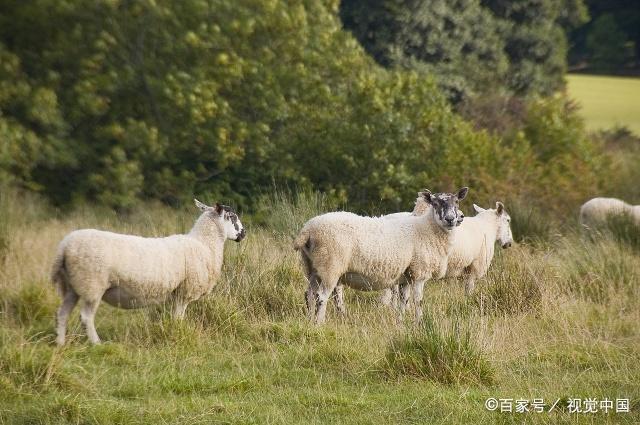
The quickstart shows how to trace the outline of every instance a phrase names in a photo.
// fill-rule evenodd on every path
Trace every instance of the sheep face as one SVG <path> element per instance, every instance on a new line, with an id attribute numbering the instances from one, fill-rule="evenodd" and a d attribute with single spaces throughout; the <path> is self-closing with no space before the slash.
<path id="1" fill-rule="evenodd" d="M 415 202 L 414 211 L 413 209 L 412 215 L 416 216 L 420 216 L 426 214 L 431 208 L 431 204 L 427 203 L 425 199 L 422 195 L 421 191 L 418 197 Z M 464 214 L 461 210 L 457 209 L 457 214 L 458 218 L 457 221 L 457 225 L 459 225 L 463 222 L 464 218 Z"/>
<path id="2" fill-rule="evenodd" d="M 216 203 L 215 210 L 219 217 L 221 225 L 227 238 L 239 242 L 246 236 L 246 232 L 237 215 L 231 207 Z"/>
<path id="3" fill-rule="evenodd" d="M 440 193 L 432 194 L 429 190 L 425 190 L 419 193 L 429 205 L 433 206 L 432 213 L 436 223 L 444 229 L 450 231 L 462 223 L 464 216 L 459 209 L 459 201 L 465 198 L 468 192 L 468 187 L 464 187 L 456 193 Z"/>
<path id="4" fill-rule="evenodd" d="M 512 244 L 513 240 L 510 224 L 511 219 L 504 206 L 501 202 L 496 202 L 496 209 L 494 210 L 490 209 L 487 211 L 493 211 L 497 217 L 497 230 L 496 239 L 500 244 L 503 249 L 509 248 Z M 484 209 L 474 204 L 473 207 L 477 213 L 482 213 L 488 210 Z"/>
<path id="5" fill-rule="evenodd" d="M 496 202 L 496 213 L 498 217 L 498 221 L 497 240 L 500 244 L 503 249 L 509 248 L 512 244 L 513 240 L 512 233 L 510 226 L 511 219 L 504 206 L 501 202 Z"/>
<path id="6" fill-rule="evenodd" d="M 195 199 L 196 206 L 204 212 L 208 212 L 212 220 L 226 238 L 234 241 L 239 242 L 246 236 L 246 232 L 239 218 L 231 207 L 217 203 L 212 207 L 206 205 Z"/>

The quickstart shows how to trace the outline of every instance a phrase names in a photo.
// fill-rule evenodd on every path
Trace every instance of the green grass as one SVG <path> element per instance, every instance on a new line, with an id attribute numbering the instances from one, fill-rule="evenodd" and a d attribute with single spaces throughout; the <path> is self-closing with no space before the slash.
<path id="1" fill-rule="evenodd" d="M 581 112 L 585 119 L 588 130 L 599 130 L 622 126 L 626 126 L 633 131 L 636 135 L 640 135 L 640 78 L 632 78 L 584 75 L 567 75 L 568 89 L 568 94 L 582 106 Z"/>
<path id="2" fill-rule="evenodd" d="M 178 211 L 156 206 L 122 217 L 89 207 L 61 217 L 43 204 L 11 192 L 0 213 L 8 225 L 5 234 L 8 242 L 0 270 L 0 424 L 126 423 L 137 424 L 178 423 L 483 423 L 638 423 L 640 419 L 640 262 L 633 246 L 609 237 L 589 239 L 576 234 L 556 237 L 546 244 L 520 245 L 499 252 L 488 275 L 472 297 L 465 297 L 461 282 L 447 281 L 428 284 L 425 294 L 426 321 L 415 325 L 410 316 L 400 324 L 391 311 L 376 305 L 376 295 L 346 290 L 348 314 L 340 320 L 331 304 L 326 325 L 318 328 L 305 321 L 303 296 L 304 280 L 289 238 L 297 225 L 324 208 L 321 198 L 304 196 L 291 203 L 283 194 L 270 204 L 281 218 L 242 218 L 250 233 L 241 244 L 228 243 L 223 278 L 210 296 L 191 305 L 183 322 L 173 322 L 163 306 L 130 312 L 101 305 L 95 322 L 104 345 L 91 347 L 82 333 L 76 311 L 70 325 L 71 338 L 64 348 L 54 347 L 53 315 L 60 301 L 47 277 L 56 244 L 69 229 L 93 227 L 150 235 L 184 231 L 197 214 L 194 210 Z M 486 397 L 557 400 L 573 397 L 631 398 L 633 412 L 628 414 L 570 415 L 564 408 L 552 413 L 501 414 L 484 409 Z"/>

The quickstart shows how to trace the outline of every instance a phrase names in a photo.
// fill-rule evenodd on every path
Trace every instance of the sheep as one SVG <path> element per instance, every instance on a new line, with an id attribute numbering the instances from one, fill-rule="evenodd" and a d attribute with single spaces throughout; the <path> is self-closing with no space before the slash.
<path id="1" fill-rule="evenodd" d="M 429 208 L 431 208 L 430 204 L 426 201 L 421 192 L 419 192 L 414 204 L 414 208 L 412 212 L 401 212 L 388 214 L 380 217 L 386 219 L 393 219 L 405 217 L 413 215 L 414 216 L 424 215 Z M 395 287 L 383 291 L 380 297 L 380 303 L 388 306 L 392 304 L 394 299 L 397 299 L 398 285 L 393 286 Z M 344 314 L 345 310 L 343 296 L 343 289 L 342 284 L 339 283 L 334 292 L 333 300 L 339 313 Z M 457 210 L 458 220 L 458 225 L 462 223 L 465 217 L 463 212 L 459 209 Z"/>
<path id="2" fill-rule="evenodd" d="M 484 209 L 474 204 L 472 205 L 477 213 L 474 217 L 468 217 L 461 226 L 455 237 L 449 260 L 445 277 L 465 277 L 465 292 L 469 295 L 473 292 L 477 280 L 482 278 L 487 272 L 493 259 L 496 241 L 505 250 L 513 244 L 513 237 L 510 225 L 511 219 L 502 202 L 496 202 L 496 209 Z"/>
<path id="3" fill-rule="evenodd" d="M 448 259 L 447 269 L 444 277 L 463 277 L 465 281 L 465 292 L 469 295 L 473 292 L 476 281 L 484 277 L 493 259 L 495 242 L 498 242 L 503 249 L 509 248 L 513 242 L 513 238 L 510 226 L 511 219 L 502 202 L 496 202 L 496 209 L 484 209 L 473 203 L 474 208 L 478 215 L 466 218 L 455 235 Z M 383 292 L 380 297 L 380 302 L 384 305 L 391 305 L 398 291 L 397 286 Z M 343 303 L 343 300 L 336 300 L 336 303 Z"/>
<path id="4" fill-rule="evenodd" d="M 66 235 L 59 244 L 52 270 L 51 279 L 63 299 L 56 316 L 57 345 L 64 345 L 68 318 L 78 301 L 82 300 L 81 319 L 91 344 L 100 344 L 100 339 L 95 329 L 94 318 L 101 300 L 114 306 L 126 309 L 138 308 L 167 301 L 172 301 L 174 318 L 182 319 L 189 303 L 198 299 L 211 291 L 221 273 L 224 243 L 227 238 L 240 242 L 247 234 L 235 212 L 229 207 L 216 203 L 214 208 L 195 200 L 195 204 L 202 212 L 189 233 L 159 238 L 146 238 L 91 229 L 76 230 Z"/>
<path id="5" fill-rule="evenodd" d="M 598 197 L 585 202 L 580 209 L 580 222 L 582 226 L 588 229 L 600 227 L 606 227 L 609 217 L 626 214 L 640 227 L 640 205 L 633 206 L 621 200 L 614 198 L 606 198 Z"/>
<path id="6" fill-rule="evenodd" d="M 417 216 L 422 215 L 430 208 L 430 204 L 426 201 L 422 193 L 423 192 L 419 192 L 414 204 L 414 208 L 412 212 L 403 212 L 393 213 L 382 216 L 384 218 L 391 219 L 405 217 L 412 215 Z M 458 219 L 461 223 L 460 215 Z M 460 213 L 462 211 L 457 211 Z"/>
<path id="7" fill-rule="evenodd" d="M 404 276 L 400 290 L 400 314 L 405 313 L 410 287 L 412 289 L 417 319 L 422 315 L 421 303 L 425 281 L 443 274 L 446 268 L 447 256 L 457 225 L 458 202 L 467 196 L 468 188 L 464 187 L 455 194 L 449 193 L 433 194 L 427 190 L 421 194 L 432 207 L 422 216 L 401 217 L 392 220 L 379 217 L 364 217 L 346 212 L 334 212 L 314 217 L 305 224 L 294 241 L 294 249 L 300 251 L 305 273 L 309 283 L 305 298 L 310 318 L 315 318 L 316 324 L 322 324 L 325 319 L 327 301 L 339 282 L 361 290 L 379 290 L 392 287 Z M 315 304 L 315 316 L 312 309 Z"/>

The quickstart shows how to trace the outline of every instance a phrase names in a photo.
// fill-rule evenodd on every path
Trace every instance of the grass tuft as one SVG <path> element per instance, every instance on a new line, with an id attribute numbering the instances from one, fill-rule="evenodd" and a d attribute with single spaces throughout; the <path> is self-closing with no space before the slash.
<path id="1" fill-rule="evenodd" d="M 386 358 L 387 362 L 386 371 L 392 376 L 410 376 L 434 381 L 445 384 L 492 384 L 495 380 L 495 372 L 474 336 L 474 330 L 467 324 L 461 320 L 455 319 L 450 323 L 435 320 L 431 317 L 425 316 L 418 327 L 395 339 L 390 343 Z"/>

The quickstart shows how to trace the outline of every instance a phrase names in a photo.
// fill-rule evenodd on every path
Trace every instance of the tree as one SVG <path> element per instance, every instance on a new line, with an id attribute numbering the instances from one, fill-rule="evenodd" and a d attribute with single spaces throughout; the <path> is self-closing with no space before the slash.
<path id="1" fill-rule="evenodd" d="M 449 98 L 455 101 L 470 95 L 494 90 L 497 82 L 506 76 L 507 65 L 503 41 L 499 35 L 491 13 L 480 5 L 478 0 L 431 1 L 417 0 L 378 0 L 372 1 L 346 0 L 341 3 L 341 15 L 345 28 L 349 29 L 371 55 L 382 65 L 414 69 L 434 75 L 438 83 L 447 93 Z"/>
<path id="2" fill-rule="evenodd" d="M 407 67 L 432 73 L 454 103 L 466 96 L 481 93 L 509 92 L 518 95 L 538 94 L 548 95 L 561 88 L 566 67 L 567 42 L 564 27 L 581 25 L 587 18 L 586 9 L 582 0 L 479 0 L 458 0 L 454 1 L 432 0 L 346 0 L 341 3 L 341 14 L 345 27 L 353 32 L 365 49 L 382 65 Z"/>
<path id="3" fill-rule="evenodd" d="M 537 94 L 550 95 L 563 86 L 563 80 L 566 69 L 567 43 L 564 25 L 578 26 L 588 18 L 582 0 L 482 0 L 482 4 L 491 10 L 498 21 L 502 36 L 505 41 L 505 50 L 508 56 L 510 65 L 506 83 L 509 89 L 517 95 Z"/>
<path id="4" fill-rule="evenodd" d="M 626 46 L 626 34 L 622 32 L 616 23 L 615 18 L 610 14 L 602 14 L 594 21 L 591 29 L 587 36 L 587 44 L 590 54 L 590 65 L 594 70 L 603 71 L 614 71 L 621 68 L 627 61 L 629 56 L 629 52 Z"/>
<path id="5" fill-rule="evenodd" d="M 594 71 L 614 73 L 626 73 L 633 72 L 640 62 L 640 9 L 636 0 L 605 1 L 599 0 L 586 0 L 592 18 L 590 22 L 573 30 L 570 36 L 571 43 L 570 64 L 592 67 Z"/>

